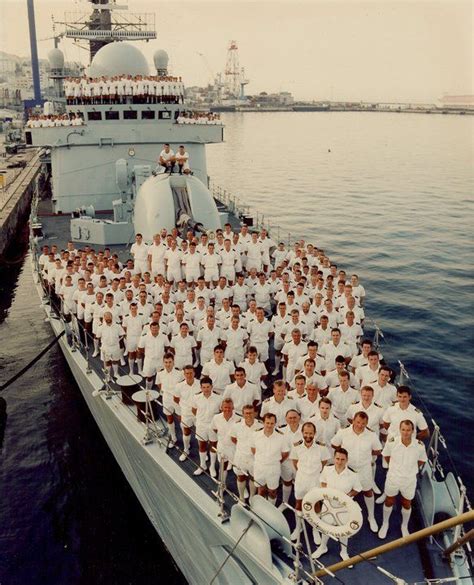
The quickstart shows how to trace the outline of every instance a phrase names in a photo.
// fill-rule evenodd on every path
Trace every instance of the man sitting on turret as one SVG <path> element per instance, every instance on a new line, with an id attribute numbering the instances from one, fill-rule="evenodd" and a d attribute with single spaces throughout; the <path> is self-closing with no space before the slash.
<path id="1" fill-rule="evenodd" d="M 185 147 L 182 145 L 180 145 L 176 154 L 175 159 L 178 165 L 179 169 L 179 174 L 190 174 L 191 170 L 189 164 L 189 154 L 185 151 Z"/>
<path id="2" fill-rule="evenodd" d="M 168 143 L 165 143 L 163 149 L 160 154 L 159 159 L 159 164 L 165 168 L 165 172 L 170 172 L 170 175 L 173 171 L 175 162 L 176 162 L 175 154 Z"/>

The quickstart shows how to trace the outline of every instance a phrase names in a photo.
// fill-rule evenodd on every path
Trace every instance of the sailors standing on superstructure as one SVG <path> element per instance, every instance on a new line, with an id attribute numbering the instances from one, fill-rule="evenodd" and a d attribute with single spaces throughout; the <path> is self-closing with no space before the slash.
<path id="1" fill-rule="evenodd" d="M 355 275 L 349 284 L 345 273 L 332 265 L 322 250 L 298 241 L 290 252 L 272 242 L 265 231 L 251 234 L 245 225 L 237 234 L 227 224 L 224 230 L 197 238 L 191 231 L 179 239 L 177 231 L 157 230 L 152 242 L 145 242 L 139 233 L 131 249 L 132 258 L 122 263 L 108 250 L 96 251 L 87 246 L 77 251 L 71 242 L 63 252 L 45 247 L 41 256 L 42 272 L 53 294 L 61 296 L 64 319 L 69 319 L 83 340 L 93 334 L 94 358 L 100 354 L 112 379 L 123 373 L 119 365 L 124 355 L 128 357 L 128 372 L 142 374 L 148 389 L 158 386 L 168 424 L 169 446 L 182 446 L 180 461 L 196 458 L 190 443 L 194 435 L 199 445 L 199 465 L 195 473 L 216 475 L 216 454 L 224 456 L 226 472 L 233 468 L 237 476 L 237 492 L 242 501 L 257 490 L 274 504 L 279 496 L 291 506 L 293 483 L 297 507 L 306 490 L 320 483 L 354 495 L 363 490 L 371 530 L 378 531 L 374 503 L 374 462 L 388 436 L 383 453 L 388 463 L 380 538 L 386 537 L 393 500 L 399 492 L 402 498 L 402 534 L 406 533 L 418 466 L 425 458 L 421 442 L 429 435 L 423 414 L 410 403 L 411 390 L 403 386 L 397 390 L 390 382 L 392 373 L 369 341 L 363 338 L 362 301 L 366 294 Z M 171 172 L 179 165 L 179 157 L 165 144 L 159 164 Z M 316 555 L 321 556 L 328 549 L 324 537 Z M 272 374 L 273 396 L 267 387 L 269 370 Z M 334 460 L 335 464 L 321 470 L 323 463 Z M 347 456 L 354 471 L 346 468 Z M 344 542 L 341 557 L 347 555 Z"/>

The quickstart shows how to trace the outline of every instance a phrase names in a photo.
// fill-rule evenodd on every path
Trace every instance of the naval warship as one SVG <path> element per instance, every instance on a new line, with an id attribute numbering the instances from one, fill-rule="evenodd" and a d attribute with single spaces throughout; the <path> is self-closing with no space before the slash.
<path id="1" fill-rule="evenodd" d="M 109 99 L 91 99 L 92 90 L 87 100 L 57 96 L 64 123 L 53 124 L 31 121 L 25 131 L 27 144 L 42 149 L 45 171 L 50 174 L 51 196 L 45 200 L 38 191 L 33 201 L 30 223 L 31 266 L 46 315 L 79 388 L 97 424 L 137 498 L 187 581 L 193 585 L 214 584 L 226 585 L 341 582 L 359 585 L 391 583 L 473 583 L 471 550 L 462 520 L 472 520 L 472 513 L 461 478 L 443 469 L 443 450 L 447 448 L 438 424 L 431 420 L 427 462 L 420 471 L 411 536 L 400 539 L 392 529 L 385 545 L 366 526 L 355 521 L 347 525 L 352 559 L 343 563 L 330 553 L 318 561 L 312 558 L 306 525 L 295 543 L 290 537 L 298 517 L 290 504 L 283 511 L 257 495 L 247 504 L 239 500 L 233 479 L 193 473 L 200 463 L 194 450 L 184 463 L 179 448 L 171 444 L 160 406 L 147 394 L 141 377 L 122 370 L 117 380 L 105 373 L 99 357 L 93 357 L 91 340 L 65 317 L 57 298 L 43 280 L 40 264 L 40 247 L 45 244 L 65 250 L 70 240 L 78 248 L 109 249 L 125 263 L 136 233 L 141 233 L 148 242 L 159 229 L 186 228 L 211 234 L 228 222 L 237 230 L 243 223 L 259 228 L 259 221 L 223 189 L 210 186 L 206 163 L 205 145 L 224 141 L 224 126 L 217 120 L 202 115 L 187 124 L 183 96 L 174 91 L 174 99 L 129 99 L 126 95 Z M 110 18 L 106 23 L 74 32 L 94 44 L 95 51 L 87 73 L 88 79 L 146 76 L 168 77 L 168 56 L 164 50 L 155 51 L 153 72 L 142 52 L 128 41 L 138 39 L 140 35 L 112 36 Z M 166 142 L 174 149 L 184 144 L 192 163 L 192 173 L 176 174 L 156 172 L 156 156 Z M 59 49 L 51 51 L 52 69 L 60 81 L 62 58 Z M 129 397 L 136 392 L 145 392 L 144 401 L 135 403 Z M 406 380 L 407 373 L 400 363 L 397 382 Z M 316 513 L 307 518 L 323 530 Z M 357 503 L 340 522 L 346 523 L 351 511 L 357 515 Z M 380 341 L 380 330 L 374 325 L 375 344 Z"/>

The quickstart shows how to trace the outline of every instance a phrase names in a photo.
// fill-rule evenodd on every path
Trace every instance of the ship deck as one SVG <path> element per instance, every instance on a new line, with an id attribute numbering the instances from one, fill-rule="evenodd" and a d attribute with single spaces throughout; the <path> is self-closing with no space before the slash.
<path id="1" fill-rule="evenodd" d="M 427 578 L 436 578 L 448 577 L 452 575 L 448 564 L 435 560 L 441 558 L 435 543 L 421 541 L 387 553 L 380 557 L 364 561 L 350 569 L 338 571 L 335 577 L 324 577 L 323 581 L 329 583 L 337 582 L 358 585 L 393 583 L 393 580 L 379 571 L 378 566 L 409 583 L 422 582 Z M 67 215 L 54 216 L 51 212 L 50 201 L 41 201 L 39 208 L 38 219 L 42 223 L 44 237 L 40 244 L 57 245 L 59 249 L 63 249 L 71 238 L 69 225 L 71 217 Z M 400 537 L 399 521 L 400 509 L 396 507 L 392 516 L 387 539 L 383 542 L 369 528 L 366 522 L 358 533 L 349 540 L 349 555 L 353 556 Z M 190 457 L 184 462 L 179 461 L 180 451 L 178 447 L 168 448 L 168 455 L 212 498 L 217 489 L 217 482 L 206 473 L 196 477 L 192 474 L 199 464 L 197 442 L 193 439 Z M 340 561 L 338 543 L 329 540 L 329 553 L 322 556 L 319 560 L 327 566 Z M 108 246 L 113 253 L 117 253 L 121 261 L 125 261 L 129 256 L 129 249 L 123 245 L 118 246 Z M 104 376 L 102 363 L 99 358 L 92 358 L 89 353 L 89 362 L 92 369 L 100 376 Z M 410 531 L 422 528 L 421 519 L 415 508 L 410 521 Z M 229 472 L 226 488 L 237 497 L 236 479 L 234 473 Z M 377 485 L 383 489 L 383 472 L 379 461 L 376 477 Z M 294 515 L 290 509 L 284 512 L 292 531 L 295 525 Z M 228 513 L 236 500 L 227 494 L 224 501 Z M 376 505 L 375 516 L 380 527 L 382 520 L 382 506 Z M 275 550 L 289 565 L 293 565 L 292 559 L 287 558 L 282 551 Z M 235 216 L 229 215 L 229 221 L 236 227 L 240 220 Z M 365 506 L 361 495 L 356 498 L 361 506 L 365 518 Z M 313 552 L 316 547 L 313 543 L 311 530 L 308 526 L 308 532 Z M 180 429 L 177 425 L 178 445 L 181 445 Z M 111 387 L 117 391 L 121 390 L 112 380 Z M 113 216 L 104 213 L 99 217 L 108 219 Z M 128 374 L 128 369 L 123 368 L 121 374 Z M 90 245 L 96 249 L 101 249 L 100 245 Z M 293 496 L 290 500 L 290 505 L 294 505 Z M 271 388 L 271 376 L 267 387 Z M 305 569 L 310 569 L 308 562 Z"/>

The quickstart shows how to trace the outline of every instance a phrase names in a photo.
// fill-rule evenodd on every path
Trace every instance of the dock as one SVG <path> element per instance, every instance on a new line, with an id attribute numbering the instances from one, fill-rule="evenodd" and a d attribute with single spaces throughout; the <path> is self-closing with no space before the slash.
<path id="1" fill-rule="evenodd" d="M 0 257 L 2 257 L 14 241 L 18 230 L 26 219 L 35 186 L 36 180 L 41 170 L 41 149 L 26 149 L 13 156 L 0 158 L 0 171 L 2 178 L 2 185 L 0 185 Z"/>

